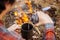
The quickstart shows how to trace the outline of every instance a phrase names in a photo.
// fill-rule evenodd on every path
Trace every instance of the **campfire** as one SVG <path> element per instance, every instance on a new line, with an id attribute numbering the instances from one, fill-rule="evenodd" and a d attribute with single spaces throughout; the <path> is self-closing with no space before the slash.
<path id="1" fill-rule="evenodd" d="M 23 23 L 29 22 L 30 19 L 29 18 L 27 14 L 27 13 L 22 10 L 22 7 L 19 6 L 18 8 L 20 11 L 20 12 L 19 14 L 17 10 L 16 12 L 15 10 L 14 15 L 19 18 L 16 19 L 16 23 L 19 25 L 23 25 L 21 24 Z M 28 8 L 28 13 L 32 13 L 33 11 L 31 3 L 31 1 L 27 0 L 25 0 L 25 4 L 27 5 L 29 9 Z"/>

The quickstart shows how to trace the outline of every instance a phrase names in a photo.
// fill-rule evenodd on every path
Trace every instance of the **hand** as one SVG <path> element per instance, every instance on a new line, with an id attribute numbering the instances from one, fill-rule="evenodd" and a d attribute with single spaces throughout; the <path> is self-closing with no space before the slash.
<path id="1" fill-rule="evenodd" d="M 39 22 L 36 24 L 35 23 L 36 26 L 49 23 L 54 23 L 50 17 L 49 16 L 49 15 L 41 11 L 37 11 L 37 14 L 39 18 Z"/>

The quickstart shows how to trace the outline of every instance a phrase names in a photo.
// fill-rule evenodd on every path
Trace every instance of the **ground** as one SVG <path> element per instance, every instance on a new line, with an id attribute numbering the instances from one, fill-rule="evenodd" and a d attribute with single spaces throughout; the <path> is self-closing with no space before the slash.
<path id="1" fill-rule="evenodd" d="M 37 0 L 32 0 L 35 1 L 36 4 L 40 4 L 42 7 L 46 7 L 50 5 L 51 5 L 56 8 L 57 10 L 55 14 L 56 14 L 55 20 L 56 19 L 55 34 L 56 34 L 56 40 L 60 40 L 60 3 L 57 3 L 56 1 L 53 1 L 53 0 L 50 1 L 42 1 L 42 0 L 38 0 L 38 1 Z M 13 25 L 11 23 L 14 19 L 13 18 L 15 17 L 9 14 L 6 15 L 3 20 L 4 20 L 5 26 L 7 27 Z M 42 36 L 43 36 L 43 30 L 44 30 L 44 27 L 39 27 L 41 32 L 41 35 L 40 35 L 40 40 L 42 39 Z M 4 20 L 5 18 L 6 20 Z M 7 20 L 6 17 L 7 17 Z M 9 24 L 7 25 L 7 24 Z M 10 18 L 10 19 L 9 18 Z M 8 21 L 7 21 L 8 20 Z"/>

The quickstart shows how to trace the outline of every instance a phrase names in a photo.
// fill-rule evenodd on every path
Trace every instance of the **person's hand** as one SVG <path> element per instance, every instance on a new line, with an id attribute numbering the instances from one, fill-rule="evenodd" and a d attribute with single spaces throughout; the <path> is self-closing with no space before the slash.
<path id="1" fill-rule="evenodd" d="M 37 14 L 39 18 L 39 21 L 36 25 L 35 23 L 36 26 L 44 24 L 51 23 L 53 24 L 54 23 L 50 17 L 49 16 L 49 15 L 41 11 L 37 11 Z"/>

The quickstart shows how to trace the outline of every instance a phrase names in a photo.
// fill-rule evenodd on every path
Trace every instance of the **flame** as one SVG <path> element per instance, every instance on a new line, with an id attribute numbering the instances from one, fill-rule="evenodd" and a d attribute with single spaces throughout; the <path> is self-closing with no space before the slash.
<path id="1" fill-rule="evenodd" d="M 19 19 L 15 21 L 20 25 L 23 23 L 29 22 L 29 19 L 27 15 L 22 9 L 21 7 L 17 8 L 20 9 L 22 15 L 23 16 Z M 31 2 L 32 1 L 26 0 L 26 3 L 29 9 L 29 12 L 32 13 L 33 12 Z M 14 16 L 18 16 L 18 13 L 17 12 L 13 13 L 16 15 Z"/>
<path id="2" fill-rule="evenodd" d="M 20 24 L 25 23 L 29 21 L 27 14 L 23 11 L 21 7 L 17 8 L 20 9 L 21 12 L 20 12 L 22 16 L 20 18 L 16 19 L 16 23 L 19 25 L 22 25 Z M 16 10 L 14 13 L 16 17 L 19 17 L 18 12 Z"/>
<path id="3" fill-rule="evenodd" d="M 26 3 L 28 6 L 30 14 L 31 13 L 33 12 L 31 2 L 32 1 L 26 0 L 25 4 Z"/>
<path id="4" fill-rule="evenodd" d="M 22 13 L 22 17 L 18 19 L 16 19 L 16 21 L 18 25 L 22 25 L 22 23 L 25 23 L 29 21 L 28 16 L 24 13 Z"/>
<path id="5" fill-rule="evenodd" d="M 18 12 L 16 10 L 14 13 L 15 16 L 18 16 Z"/>
<path id="6" fill-rule="evenodd" d="M 28 16 L 27 17 L 26 13 L 23 12 L 22 15 L 22 19 L 24 23 L 29 21 Z"/>
<path id="7" fill-rule="evenodd" d="M 19 25 L 22 25 L 22 19 L 20 18 L 18 19 L 16 19 L 16 23 Z"/>
<path id="8" fill-rule="evenodd" d="M 21 16 L 23 23 L 24 21 L 24 23 L 29 21 L 27 14 L 23 11 L 21 7 L 19 7 L 20 11 L 21 11 L 22 17 Z"/>

